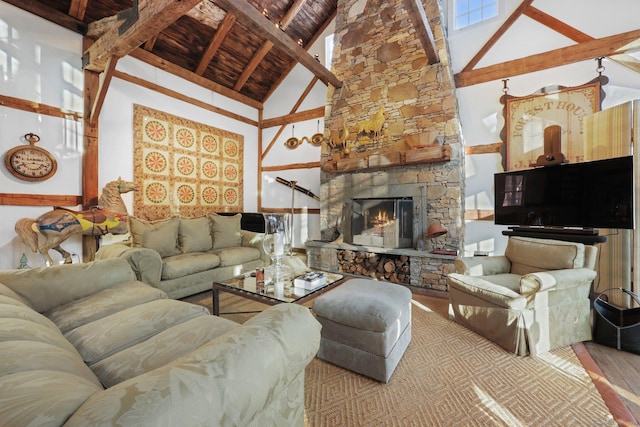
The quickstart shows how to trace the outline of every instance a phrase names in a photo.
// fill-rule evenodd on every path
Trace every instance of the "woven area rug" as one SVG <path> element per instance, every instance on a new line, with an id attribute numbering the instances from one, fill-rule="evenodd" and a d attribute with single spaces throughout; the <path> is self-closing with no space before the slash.
<path id="1" fill-rule="evenodd" d="M 491 342 L 447 319 L 447 300 L 421 295 L 413 295 L 412 341 L 388 384 L 382 384 L 315 358 L 305 370 L 305 426 L 578 426 L 613 426 L 617 424 L 595 386 L 571 347 L 562 348 L 536 358 L 516 356 L 506 352 Z M 226 294 L 221 294 L 221 311 L 264 309 L 264 305 Z M 204 293 L 185 299 L 211 307 L 211 293 Z M 225 317 L 241 322 L 252 314 L 225 315 Z"/>

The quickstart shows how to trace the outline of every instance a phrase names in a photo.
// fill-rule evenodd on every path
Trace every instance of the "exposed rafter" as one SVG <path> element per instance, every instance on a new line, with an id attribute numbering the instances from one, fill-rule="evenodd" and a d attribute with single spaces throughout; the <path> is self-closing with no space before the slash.
<path id="1" fill-rule="evenodd" d="M 439 55 L 436 46 L 434 36 L 429 24 L 429 19 L 423 6 L 421 0 L 403 0 L 403 3 L 406 9 L 427 56 L 430 65 L 432 65 L 440 62 Z"/>
<path id="2" fill-rule="evenodd" d="M 461 87 L 533 72 L 548 68 L 560 66 L 584 60 L 605 56 L 635 71 L 640 71 L 640 61 L 625 53 L 638 47 L 640 40 L 640 31 L 630 32 L 597 40 L 581 31 L 532 6 L 533 0 L 524 0 L 462 70 L 455 76 L 456 86 Z M 477 69 L 473 69 L 484 56 L 516 21 L 522 14 L 578 43 L 578 45 L 562 48 L 527 57 Z"/>
<path id="3" fill-rule="evenodd" d="M 231 13 L 227 13 L 219 26 L 217 31 L 205 51 L 195 71 L 196 74 L 202 76 L 209 63 L 216 53 L 227 34 L 230 31 L 237 19 L 235 15 Z"/>
<path id="4" fill-rule="evenodd" d="M 566 47 L 553 50 L 519 59 L 514 60 L 468 71 L 463 71 L 455 75 L 456 87 L 462 87 L 534 72 L 569 64 L 602 56 L 609 56 L 621 54 L 640 48 L 640 29 L 625 33 L 593 40 Z"/>
<path id="5" fill-rule="evenodd" d="M 228 12 L 233 13 L 254 24 L 260 29 L 262 34 L 276 46 L 290 56 L 296 59 L 322 81 L 333 86 L 338 88 L 342 86 L 342 82 L 304 49 L 295 42 L 272 23 L 251 5 L 244 0 L 216 0 L 216 4 Z"/>
<path id="6" fill-rule="evenodd" d="M 108 60 L 113 56 L 120 58 L 130 53 L 143 43 L 163 30 L 198 4 L 202 0 L 184 0 L 177 2 L 173 0 L 141 0 L 139 4 L 138 19 L 130 25 L 124 33 L 120 35 L 120 20 L 112 21 L 110 26 L 91 46 L 85 53 L 83 59 L 83 65 L 86 70 L 100 72 L 104 70 Z M 93 23 L 89 26 L 97 25 Z"/>

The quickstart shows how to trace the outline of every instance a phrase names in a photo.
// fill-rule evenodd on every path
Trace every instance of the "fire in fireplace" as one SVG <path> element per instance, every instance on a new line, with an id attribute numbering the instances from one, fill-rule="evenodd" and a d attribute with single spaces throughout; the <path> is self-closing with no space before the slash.
<path id="1" fill-rule="evenodd" d="M 352 199 L 350 211 L 350 232 L 345 233 L 345 241 L 352 244 L 390 248 L 411 248 L 413 244 L 413 198 L 364 198 L 362 199 Z"/>

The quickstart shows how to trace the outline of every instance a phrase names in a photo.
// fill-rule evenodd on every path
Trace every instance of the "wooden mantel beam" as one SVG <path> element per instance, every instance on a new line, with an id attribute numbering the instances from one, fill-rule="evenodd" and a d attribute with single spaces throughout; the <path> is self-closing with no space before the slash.
<path id="1" fill-rule="evenodd" d="M 403 3 L 408 13 L 428 59 L 430 65 L 432 65 L 440 62 L 439 55 L 436 46 L 434 36 L 429 24 L 429 19 L 423 6 L 421 0 L 403 0 Z"/>
<path id="2" fill-rule="evenodd" d="M 620 54 L 640 48 L 640 29 L 624 33 L 584 42 L 578 44 L 549 51 L 510 61 L 468 71 L 463 71 L 455 75 L 455 83 L 458 88 L 506 78 L 538 71 L 604 56 L 608 56 Z"/>
<path id="3" fill-rule="evenodd" d="M 83 59 L 84 70 L 99 72 L 104 71 L 109 59 L 114 56 L 118 58 L 124 57 L 148 40 L 166 28 L 198 4 L 202 0 L 140 0 L 138 4 L 138 18 L 120 35 L 120 27 L 124 20 L 113 20 L 111 16 L 104 19 L 110 21 L 106 29 L 100 30 L 101 36 L 89 48 L 85 53 Z M 104 26 L 102 20 L 89 24 L 89 34 L 94 26 Z"/>
<path id="4" fill-rule="evenodd" d="M 248 23 L 251 23 L 257 27 L 270 42 L 290 56 L 296 59 L 304 66 L 326 84 L 330 84 L 337 88 L 342 87 L 342 82 L 322 64 L 313 57 L 302 47 L 295 42 L 286 34 L 278 28 L 253 6 L 244 0 L 216 0 L 215 4 L 226 11 L 234 14 Z"/>

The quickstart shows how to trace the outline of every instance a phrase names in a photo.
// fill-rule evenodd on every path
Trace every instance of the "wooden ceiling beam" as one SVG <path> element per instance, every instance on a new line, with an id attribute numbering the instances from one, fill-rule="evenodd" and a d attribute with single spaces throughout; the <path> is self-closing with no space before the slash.
<path id="1" fill-rule="evenodd" d="M 524 15 L 540 23 L 572 40 L 580 43 L 592 40 L 594 40 L 594 38 L 590 36 L 546 13 L 532 6 L 530 6 L 523 11 Z"/>
<path id="2" fill-rule="evenodd" d="M 298 61 L 321 80 L 326 83 L 338 88 L 342 86 L 342 82 L 332 73 L 287 35 L 273 24 L 260 12 L 255 7 L 243 0 L 216 0 L 216 4 L 227 12 L 233 13 L 247 22 L 256 26 L 266 38 L 285 53 Z"/>
<path id="3" fill-rule="evenodd" d="M 273 46 L 273 42 L 266 40 L 263 44 L 253 56 L 247 65 L 246 65 L 236 83 L 234 86 L 234 90 L 239 91 L 243 87 L 264 57 L 267 55 Z"/>
<path id="4" fill-rule="evenodd" d="M 104 71 L 100 74 L 98 90 L 91 106 L 91 111 L 89 112 L 88 121 L 94 125 L 96 124 L 99 116 L 112 78 L 115 71 L 118 58 L 114 56 L 110 58 Z"/>
<path id="5" fill-rule="evenodd" d="M 196 74 L 186 69 L 169 62 L 141 48 L 139 48 L 130 53 L 129 55 L 148 64 L 189 81 L 204 88 L 218 93 L 229 98 L 259 110 L 263 108 L 264 104 L 251 98 Z"/>
<path id="6" fill-rule="evenodd" d="M 559 20 L 533 7 L 530 7 L 525 10 L 524 14 L 551 29 L 577 42 L 584 42 L 596 39 Z M 614 55 L 607 57 L 611 60 L 636 72 L 640 72 L 640 60 L 626 53 Z"/>
<path id="7" fill-rule="evenodd" d="M 427 57 L 430 65 L 432 65 L 440 62 L 439 55 L 436 46 L 434 36 L 429 24 L 429 19 L 423 6 L 421 0 L 403 0 L 404 7 L 407 11 Z"/>
<path id="8" fill-rule="evenodd" d="M 266 102 L 268 99 L 282 83 L 293 69 L 298 61 L 292 60 L 288 67 L 275 82 L 267 93 L 265 97 L 262 101 Z M 338 12 L 335 9 L 332 14 L 327 18 L 323 24 L 313 36 L 304 48 L 307 49 L 313 45 L 335 18 Z M 326 66 L 330 68 L 331 63 Z M 324 82 L 322 83 L 326 85 L 328 83 Z"/>
<path id="9" fill-rule="evenodd" d="M 195 74 L 202 76 L 207 67 L 221 45 L 226 36 L 233 26 L 237 19 L 235 15 L 231 13 L 227 13 L 218 27 L 217 31 L 203 54 L 197 67 L 196 66 Z"/>
<path id="10" fill-rule="evenodd" d="M 491 48 L 513 24 L 522 14 L 526 8 L 528 8 L 534 0 L 524 0 L 514 11 L 478 52 L 476 54 L 463 69 L 462 72 L 467 72 L 471 71 Z"/>
<path id="11" fill-rule="evenodd" d="M 468 71 L 463 71 L 455 75 L 456 88 L 463 87 L 543 70 L 603 56 L 609 56 L 622 54 L 640 47 L 640 29 L 628 32 L 593 40 L 566 47 L 553 50 L 510 61 Z"/>
<path id="12" fill-rule="evenodd" d="M 143 46 L 144 49 L 151 52 L 157 40 L 158 36 L 157 34 L 146 41 Z"/>
<path id="13" fill-rule="evenodd" d="M 115 56 L 119 58 L 125 56 L 149 39 L 166 28 L 198 4 L 202 0 L 184 0 L 180 1 L 170 0 L 141 0 L 138 4 L 137 19 L 120 35 L 123 20 L 119 20 L 113 23 L 106 32 L 90 46 L 83 56 L 83 65 L 86 70 L 97 72 L 103 72 L 110 57 Z"/>
<path id="14" fill-rule="evenodd" d="M 273 43 L 267 39 L 254 55 L 244 69 L 238 80 L 234 86 L 234 90 L 239 91 L 244 86 L 259 64 L 269 52 L 273 46 Z M 278 24 L 280 28 L 284 31 L 295 17 L 307 0 L 297 0 L 287 12 L 283 18 Z"/>
<path id="15" fill-rule="evenodd" d="M 86 11 L 88 0 L 72 0 L 70 5 L 68 14 L 73 17 L 77 19 L 83 21 Z"/>
<path id="16" fill-rule="evenodd" d="M 36 0 L 1 0 L 7 3 L 61 26 L 70 30 L 84 35 L 87 30 L 87 25 L 80 20 L 59 11 Z"/>

